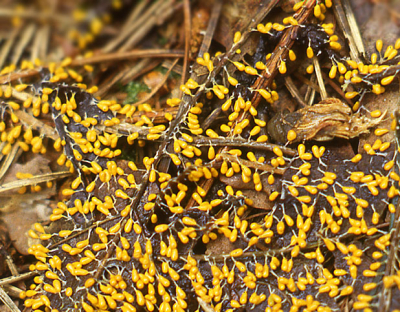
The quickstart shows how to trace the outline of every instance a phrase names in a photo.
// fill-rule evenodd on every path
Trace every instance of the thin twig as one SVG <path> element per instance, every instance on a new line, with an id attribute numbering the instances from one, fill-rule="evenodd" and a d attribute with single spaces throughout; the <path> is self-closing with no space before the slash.
<path id="1" fill-rule="evenodd" d="M 107 262 L 113 253 L 118 242 L 120 238 L 120 235 L 115 235 L 115 236 L 112 240 L 108 246 L 106 255 L 104 257 L 101 262 L 97 267 L 96 269 L 96 273 L 92 276 L 95 280 L 99 280 L 99 278 L 103 271 L 105 267 L 106 262 Z M 127 218 L 123 218 L 120 223 L 121 225 L 121 229 L 124 227 L 127 221 Z"/>
<path id="2" fill-rule="evenodd" d="M 14 262 L 12 258 L 6 250 L 4 250 L 4 253 L 6 258 L 6 262 L 8 267 L 10 271 L 13 276 L 18 276 L 19 274 L 18 269 Z"/>
<path id="3" fill-rule="evenodd" d="M 239 138 L 235 138 L 227 139 L 222 137 L 220 138 L 210 138 L 199 135 L 192 138 L 196 146 L 228 146 L 245 147 L 253 149 L 263 150 L 268 151 L 272 151 L 276 147 L 280 148 L 283 154 L 290 156 L 294 156 L 298 153 L 296 151 L 290 148 L 283 146 L 266 142 L 261 143 L 259 142 L 251 141 Z"/>
<path id="4" fill-rule="evenodd" d="M 31 278 L 38 274 L 36 271 L 31 271 L 33 272 L 22 273 L 18 275 L 14 276 L 12 276 L 0 279 L 0 286 L 11 284 L 13 284 L 17 282 L 23 281 L 27 279 Z"/>
<path id="5" fill-rule="evenodd" d="M 186 82 L 189 57 L 190 42 L 191 36 L 191 15 L 190 4 L 189 0 L 183 0 L 184 23 L 185 33 L 185 51 L 183 63 L 183 70 L 181 80 L 181 85 L 182 85 Z"/>
<path id="6" fill-rule="evenodd" d="M 254 89 L 265 89 L 269 87 L 274 79 L 278 73 L 279 65 L 282 60 L 286 60 L 289 52 L 294 43 L 294 38 L 297 38 L 297 33 L 300 26 L 294 26 L 288 28 L 283 34 L 279 43 L 274 50 L 271 58 L 267 61 L 266 68 L 263 72 L 261 77 L 258 78 L 252 87 Z M 296 19 L 299 25 L 304 24 L 312 12 L 316 2 L 316 0 L 309 0 L 304 2 L 303 6 L 300 12 L 295 14 L 294 18 Z M 252 104 L 255 108 L 262 97 L 258 92 L 255 92 L 252 100 Z"/>

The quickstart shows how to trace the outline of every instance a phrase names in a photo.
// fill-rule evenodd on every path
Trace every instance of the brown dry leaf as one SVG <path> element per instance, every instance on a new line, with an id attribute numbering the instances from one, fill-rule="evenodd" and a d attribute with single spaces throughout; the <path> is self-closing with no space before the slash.
<path id="1" fill-rule="evenodd" d="M 352 110 L 344 103 L 338 99 L 330 98 L 315 105 L 309 106 L 284 116 L 277 114 L 268 125 L 268 129 L 270 134 L 273 139 L 279 142 L 286 142 L 287 134 L 289 130 L 294 130 L 298 136 L 293 142 L 300 142 L 304 140 L 329 141 L 336 137 L 341 138 L 348 139 L 356 137 L 363 133 L 368 132 L 370 128 L 378 125 L 386 115 L 384 113 L 378 118 L 371 119 L 359 113 L 352 114 Z"/>
<path id="2" fill-rule="evenodd" d="M 50 160 L 45 157 L 41 155 L 36 155 L 31 159 L 22 165 L 18 163 L 11 167 L 4 179 L 3 183 L 8 183 L 17 180 L 16 175 L 19 172 L 32 174 L 33 176 L 38 175 L 44 174 L 52 172 L 49 166 Z"/>
<path id="3" fill-rule="evenodd" d="M 392 120 L 393 119 L 389 117 L 393 114 L 399 109 L 399 92 L 396 86 L 394 90 L 387 90 L 384 94 L 380 95 L 370 94 L 366 96 L 363 102 L 363 107 L 370 111 L 379 110 L 386 110 L 386 116 L 378 126 L 380 128 L 390 129 Z M 359 145 L 359 152 L 363 149 L 364 144 L 368 143 L 372 145 L 378 137 L 372 131 L 368 134 L 360 136 Z M 379 138 L 382 142 L 392 142 L 395 138 L 395 132 L 390 131 Z"/>
<path id="4" fill-rule="evenodd" d="M 8 231 L 14 246 L 21 254 L 28 255 L 27 251 L 29 246 L 27 233 L 33 223 L 47 221 L 52 211 L 50 200 L 46 199 L 55 193 L 51 189 L 46 188 L 41 192 L 32 194 L 16 195 L 6 198 L 0 198 L 0 207 L 2 207 L 2 213 L 0 218 L 7 224 Z"/>
<path id="5" fill-rule="evenodd" d="M 48 199 L 55 194 L 55 187 L 49 188 L 43 187 L 41 192 L 36 193 L 18 194 L 12 194 L 0 197 L 1 216 L 0 219 L 4 221 L 8 229 L 10 238 L 13 242 L 14 247 L 22 254 L 27 255 L 28 245 L 27 232 L 31 227 L 33 223 L 44 221 L 48 219 L 51 213 L 50 202 Z M 36 175 L 51 173 L 49 165 L 50 161 L 41 155 L 37 155 L 24 164 L 15 164 L 10 170 L 5 178 L 5 183 L 17 180 L 16 175 L 17 172 L 28 173 Z"/>
<path id="6" fill-rule="evenodd" d="M 400 26 L 395 24 L 393 20 L 389 17 L 394 8 L 383 3 L 378 3 L 374 5 L 369 18 L 361 29 L 366 49 L 369 55 L 376 52 L 375 44 L 377 40 L 381 39 L 384 43 L 384 51 L 388 45 L 393 45 L 396 40 L 400 35 Z M 390 116 L 399 108 L 399 91 L 398 86 L 388 86 L 386 92 L 380 95 L 376 95 L 372 93 L 366 94 L 361 102 L 361 106 L 370 111 L 379 110 L 387 112 L 386 117 L 379 126 L 379 128 L 383 128 L 390 129 L 391 120 Z M 376 136 L 371 133 L 360 137 L 359 148 L 360 152 L 363 148 L 364 144 L 368 143 L 372 145 L 376 139 Z M 380 138 L 383 142 L 387 141 L 391 142 L 394 138 L 394 132 L 390 131 Z"/>
<path id="7" fill-rule="evenodd" d="M 241 0 L 239 1 L 225 1 L 222 9 L 222 13 L 220 17 L 218 27 L 216 31 L 215 35 L 213 39 L 217 41 L 223 45 L 226 49 L 230 48 L 232 44 L 232 40 L 235 32 L 243 28 L 254 15 L 260 8 L 260 1 L 247 0 Z"/>
<path id="8" fill-rule="evenodd" d="M 376 52 L 375 45 L 376 40 L 381 39 L 385 44 L 384 49 L 386 49 L 386 46 L 394 44 L 396 40 L 400 34 L 400 27 L 394 23 L 390 16 L 392 10 L 391 7 L 383 3 L 377 3 L 373 8 L 369 19 L 361 29 L 362 35 L 366 49 L 367 53 L 369 56 L 373 53 Z"/>
<path id="9" fill-rule="evenodd" d="M 234 245 L 227 237 L 223 236 L 219 236 L 217 240 L 213 241 L 210 241 L 207 245 L 207 249 L 205 252 L 206 255 L 227 254 L 231 253 L 229 252 L 235 249 Z"/>
<path id="10" fill-rule="evenodd" d="M 271 210 L 273 207 L 273 203 L 269 200 L 269 196 L 264 192 L 258 192 L 254 190 L 243 190 L 242 192 L 245 197 L 251 200 L 252 200 L 252 202 L 251 206 L 258 209 L 267 210 Z"/>

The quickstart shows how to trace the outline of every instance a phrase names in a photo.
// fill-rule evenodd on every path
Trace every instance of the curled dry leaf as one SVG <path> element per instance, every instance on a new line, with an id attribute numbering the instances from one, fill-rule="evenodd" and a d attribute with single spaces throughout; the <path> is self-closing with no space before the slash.
<path id="1" fill-rule="evenodd" d="M 268 131 L 272 138 L 278 142 L 286 142 L 288 130 L 294 130 L 298 137 L 292 142 L 300 142 L 305 140 L 328 141 L 334 139 L 335 137 L 347 139 L 351 139 L 369 131 L 369 129 L 379 124 L 386 114 L 382 114 L 379 118 L 375 118 L 371 119 L 359 112 L 352 114 L 352 110 L 346 104 L 335 98 L 329 98 L 313 106 L 309 106 L 286 115 L 278 114 L 268 123 Z"/>

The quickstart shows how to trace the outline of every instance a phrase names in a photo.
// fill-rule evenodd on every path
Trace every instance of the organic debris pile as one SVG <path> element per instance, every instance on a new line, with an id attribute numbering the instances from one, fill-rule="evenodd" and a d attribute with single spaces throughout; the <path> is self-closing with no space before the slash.
<path id="1" fill-rule="evenodd" d="M 78 56 L 55 62 L 22 61 L 24 54 L 1 71 L 1 154 L 7 168 L 21 156 L 22 161 L 36 154 L 57 156 L 57 164 L 68 168 L 71 177 L 66 181 L 65 174 L 52 177 L 61 196 L 47 223 L 36 223 L 28 233 L 34 241 L 28 251 L 35 258 L 28 269 L 36 274 L 28 290 L 19 293 L 27 311 L 161 311 L 292 311 L 335 311 L 343 310 L 386 311 L 400 309 L 399 228 L 399 114 L 397 100 L 400 39 L 394 42 L 376 41 L 376 52 L 367 57 L 356 26 L 338 17 L 353 16 L 347 1 L 308 0 L 292 2 L 266 1 L 259 4 L 255 14 L 231 36 L 229 48 L 222 52 L 221 44 L 211 40 L 222 5 L 218 0 L 211 9 L 206 33 L 198 46 L 188 50 L 128 50 L 141 39 L 124 28 L 132 46 L 126 46 L 123 36 L 109 42 L 99 54 L 83 52 L 107 33 L 108 10 L 134 7 L 131 22 L 141 4 L 113 1 L 111 6 L 93 9 L 92 20 L 81 23 L 69 34 Z M 133 81 L 131 69 L 121 69 L 122 75 L 114 75 L 108 61 L 154 56 L 176 58 L 154 92 L 134 103 L 122 103 L 115 86 Z M 17 174 L 19 181 L 2 185 L 2 193 L 18 188 L 19 194 L 40 192 L 45 183 L 52 188 L 54 183 L 26 173 Z M 189 79 L 172 91 L 160 95 L 161 85 L 175 83 L 168 77 L 180 58 L 184 57 L 181 75 L 185 77 L 190 52 L 195 56 Z M 183 10 L 187 13 L 189 1 L 184 1 Z M 117 47 L 121 48 L 118 53 L 110 54 Z M 158 100 L 148 103 L 157 94 Z M 63 28 L 51 31 L 63 33 Z"/>

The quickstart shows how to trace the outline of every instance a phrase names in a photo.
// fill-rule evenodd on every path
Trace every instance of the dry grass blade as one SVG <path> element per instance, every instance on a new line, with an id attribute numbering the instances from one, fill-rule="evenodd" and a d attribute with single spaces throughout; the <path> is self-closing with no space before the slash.
<path id="1" fill-rule="evenodd" d="M 138 19 L 130 34 L 127 38 L 123 45 L 118 51 L 122 52 L 130 49 L 139 43 L 148 33 L 154 26 L 158 25 L 171 16 L 175 11 L 182 4 L 174 4 L 174 1 L 168 0 L 166 1 L 156 1 L 151 8 Z"/>
<path id="2" fill-rule="evenodd" d="M 3 288 L 8 295 L 15 298 L 19 298 L 21 293 L 23 292 L 23 290 L 19 288 L 12 285 L 4 285 Z"/>
<path id="3" fill-rule="evenodd" d="M 198 57 L 202 57 L 204 53 L 208 51 L 211 44 L 211 43 L 218 21 L 222 9 L 223 1 L 221 0 L 215 0 L 213 5 L 210 19 L 201 45 L 199 50 Z"/>
<path id="4" fill-rule="evenodd" d="M 0 150 L 1 152 L 6 145 L 7 145 L 7 142 L 1 142 L 0 145 Z M 2 159 L 3 159 L 5 155 L 2 153 L 0 153 L 0 161 L 2 161 Z"/>
<path id="5" fill-rule="evenodd" d="M 336 19 L 344 35 L 349 42 L 350 54 L 351 58 L 357 62 L 357 63 L 361 62 L 360 55 L 365 56 L 365 51 L 359 30 L 349 3 L 344 3 L 348 1 L 338 0 L 340 1 L 333 1 L 333 6 Z M 358 49 L 361 48 L 362 50 Z"/>
<path id="6" fill-rule="evenodd" d="M 41 41 L 42 40 L 39 51 L 39 58 L 45 60 L 46 60 L 48 53 L 48 49 L 50 38 L 50 25 L 44 25 L 43 28 L 41 36 L 42 35 Z"/>
<path id="7" fill-rule="evenodd" d="M 26 70 L 18 72 L 14 72 L 11 74 L 5 74 L 2 76 L 0 76 L 0 84 L 6 84 L 16 80 L 31 77 L 39 74 L 39 70 L 35 69 L 29 69 L 27 70 Z"/>
<path id="8" fill-rule="evenodd" d="M 322 74 L 320 64 L 317 57 L 315 55 L 313 58 L 313 63 L 317 80 L 318 84 L 320 88 L 320 93 L 322 100 L 324 100 L 328 97 L 327 92 L 325 86 L 324 80 Z"/>
<path id="9" fill-rule="evenodd" d="M 314 103 L 316 91 L 318 89 L 311 87 L 313 86 L 309 85 L 307 91 L 305 98 L 306 103 L 307 101 L 308 106 L 312 106 Z M 311 77 L 311 81 L 313 84 L 316 80 L 316 76 L 312 76 L 314 77 Z"/>
<path id="10" fill-rule="evenodd" d="M 6 158 L 3 163 L 0 169 L 0 181 L 1 181 L 14 161 L 14 160 L 18 159 L 21 153 L 22 153 L 22 149 L 20 148 L 18 143 L 15 143 L 12 147 L 11 151 L 7 154 Z"/>
<path id="11" fill-rule="evenodd" d="M 315 75 L 311 76 L 310 80 L 303 76 L 298 73 L 295 73 L 295 78 L 299 79 L 300 81 L 308 86 L 313 90 L 317 92 L 320 92 L 320 89 L 317 83 L 316 84 L 316 79 Z M 306 97 L 307 99 L 307 96 Z"/>
<path id="12" fill-rule="evenodd" d="M 128 67 L 117 72 L 114 76 L 107 79 L 103 84 L 99 86 L 99 90 L 95 93 L 95 96 L 99 97 L 103 97 L 116 83 L 125 77 L 127 73 L 132 69 Z"/>
<path id="13" fill-rule="evenodd" d="M 0 300 L 9 308 L 11 312 L 21 312 L 20 310 L 4 290 L 3 287 L 0 286 Z"/>
<path id="14" fill-rule="evenodd" d="M 47 54 L 47 50 L 50 31 L 49 25 L 43 25 L 36 33 L 36 35 L 31 48 L 31 61 L 33 62 L 37 59 L 44 60 Z"/>
<path id="15" fill-rule="evenodd" d="M 2 68 L 8 55 L 21 28 L 14 28 L 10 36 L 7 40 L 5 44 L 3 44 L 3 46 L 0 52 L 0 67 Z"/>
<path id="16" fill-rule="evenodd" d="M 297 102 L 301 107 L 305 107 L 306 105 L 301 96 L 298 89 L 290 76 L 288 76 L 284 78 L 285 80 L 285 85 L 288 90 L 292 96 Z"/>
<path id="17" fill-rule="evenodd" d="M 25 186 L 29 186 L 34 185 L 45 182 L 60 179 L 68 176 L 72 174 L 68 171 L 61 171 L 63 172 L 58 172 L 47 174 L 35 176 L 34 177 L 21 180 L 18 180 L 1 185 L 0 186 L 0 193 L 2 193 L 18 188 Z"/>
<path id="18" fill-rule="evenodd" d="M 309 80 L 303 76 L 297 73 L 296 72 L 295 77 L 307 85 L 307 90 L 305 95 L 304 100 L 307 104 L 308 105 L 312 105 L 314 101 L 315 96 L 315 92 L 320 90 L 318 85 L 314 82 L 316 82 L 316 77 L 314 74 Z"/>
<path id="19" fill-rule="evenodd" d="M 73 66 L 81 66 L 89 64 L 108 62 L 112 61 L 112 62 L 130 59 L 142 58 L 146 57 L 147 58 L 166 58 L 168 57 L 179 58 L 184 56 L 184 51 L 179 50 L 157 49 L 150 49 L 146 50 L 137 50 L 126 52 L 120 52 L 105 54 L 96 55 L 92 57 L 73 60 L 70 65 Z"/>
<path id="20" fill-rule="evenodd" d="M 342 3 L 347 19 L 354 41 L 355 45 L 356 45 L 361 57 L 366 58 L 366 53 L 361 33 L 356 20 L 350 3 L 349 0 L 342 0 Z"/>
<path id="21" fill-rule="evenodd" d="M 26 47 L 33 37 L 36 29 L 36 25 L 32 23 L 33 24 L 30 24 L 26 27 L 18 41 L 18 42 L 14 50 L 12 60 L 12 64 L 17 64 Z"/>
<path id="22" fill-rule="evenodd" d="M 25 19 L 39 20 L 42 21 L 46 20 L 59 23 L 61 22 L 64 23 L 70 27 L 75 24 L 75 20 L 71 16 L 55 13 L 51 11 L 46 12 L 40 11 L 40 12 L 32 10 L 28 10 L 20 11 L 12 9 L 2 8 L 0 10 L 0 17 L 10 17 L 8 18 L 19 17 Z"/>
<path id="23" fill-rule="evenodd" d="M 153 65 L 151 64 L 156 64 L 154 59 L 145 58 L 136 63 L 133 67 L 130 68 L 124 76 L 121 81 L 122 84 L 125 85 L 131 81 L 142 75 L 143 73 L 147 72 L 148 68 L 154 68 L 152 67 Z"/>
<path id="24" fill-rule="evenodd" d="M 121 30 L 118 36 L 108 43 L 102 50 L 103 53 L 108 53 L 115 50 L 116 47 L 129 37 L 136 29 L 140 24 L 140 20 L 143 19 L 143 10 L 147 7 L 149 0 L 145 1 L 142 1 L 138 3 L 132 11 L 130 15 Z M 152 7 L 154 11 L 154 9 L 158 6 L 156 2 Z M 148 10 L 152 10 L 151 8 Z"/>

